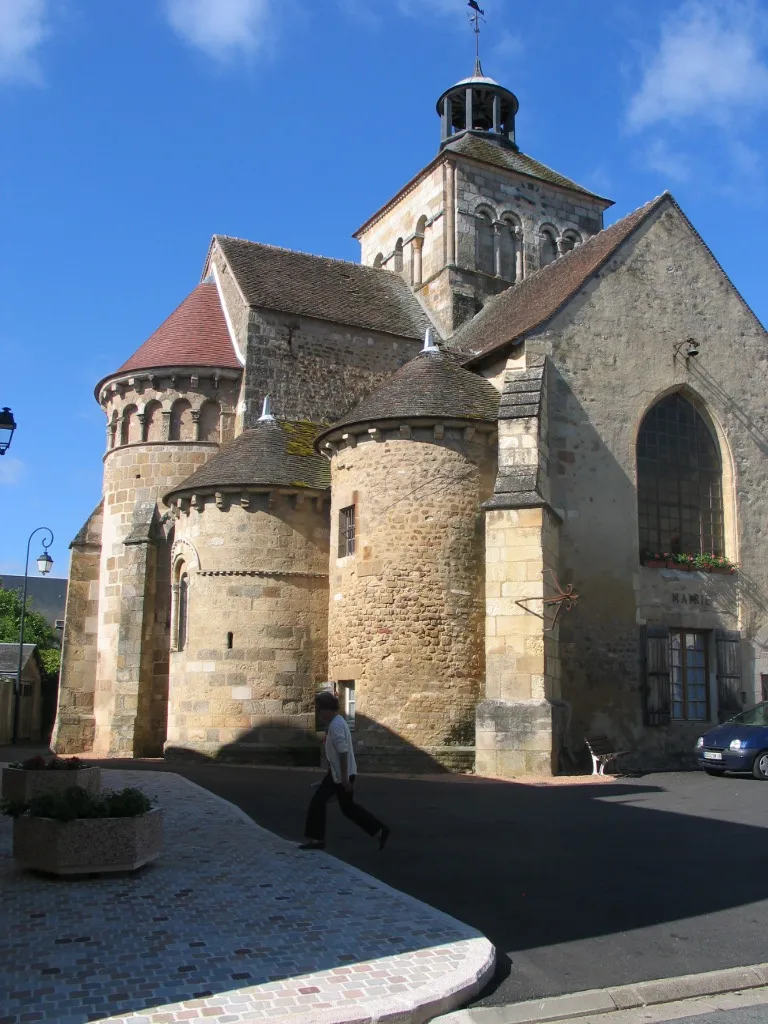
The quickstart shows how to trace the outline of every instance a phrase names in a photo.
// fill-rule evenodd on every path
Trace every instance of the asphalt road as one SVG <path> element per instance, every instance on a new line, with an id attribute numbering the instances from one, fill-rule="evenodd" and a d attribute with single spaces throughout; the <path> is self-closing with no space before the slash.
<path id="1" fill-rule="evenodd" d="M 764 962 L 768 925 L 768 785 L 748 778 L 711 778 L 699 773 L 655 774 L 610 785 L 532 786 L 470 779 L 441 781 L 371 776 L 359 780 L 357 799 L 392 826 L 391 842 L 383 854 L 331 805 L 328 852 L 476 927 L 494 942 L 500 954 L 497 978 L 479 1001 L 481 1005 L 496 1005 L 550 995 Z M 240 806 L 258 823 L 290 839 L 300 839 L 310 783 L 321 777 L 315 771 L 150 762 L 146 767 L 172 769 Z"/>

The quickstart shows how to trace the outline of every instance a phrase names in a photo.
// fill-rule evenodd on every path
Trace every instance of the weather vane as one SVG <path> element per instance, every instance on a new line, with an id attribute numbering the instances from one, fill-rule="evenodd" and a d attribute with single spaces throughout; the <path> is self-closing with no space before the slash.
<path id="1" fill-rule="evenodd" d="M 472 9 L 472 13 L 469 16 L 476 38 L 476 56 L 475 75 L 482 75 L 482 68 L 480 60 L 480 34 L 481 30 L 480 23 L 481 21 L 485 22 L 485 11 L 481 8 L 476 0 L 468 0 L 468 7 Z"/>

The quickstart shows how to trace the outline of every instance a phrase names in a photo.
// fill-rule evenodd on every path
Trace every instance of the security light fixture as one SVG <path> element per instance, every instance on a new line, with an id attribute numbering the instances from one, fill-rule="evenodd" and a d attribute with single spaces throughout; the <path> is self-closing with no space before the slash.
<path id="1" fill-rule="evenodd" d="M 12 437 L 17 425 L 9 407 L 3 407 L 0 411 L 0 455 L 4 455 L 11 443 Z"/>

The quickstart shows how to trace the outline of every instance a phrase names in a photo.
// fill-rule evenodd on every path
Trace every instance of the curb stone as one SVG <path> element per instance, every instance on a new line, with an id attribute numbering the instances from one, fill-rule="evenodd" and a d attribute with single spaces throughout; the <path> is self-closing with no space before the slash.
<path id="1" fill-rule="evenodd" d="M 447 1024 L 540 1024 L 598 1013 L 613 1012 L 697 997 L 768 986 L 768 962 L 755 965 L 649 981 L 628 985 L 593 990 L 495 1007 L 480 1007 L 458 1011 L 437 1018 L 434 1023 Z"/>

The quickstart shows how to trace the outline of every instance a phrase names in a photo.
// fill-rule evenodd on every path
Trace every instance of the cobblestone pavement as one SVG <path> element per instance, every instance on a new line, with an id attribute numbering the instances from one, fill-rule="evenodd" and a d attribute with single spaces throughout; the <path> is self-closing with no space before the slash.
<path id="1" fill-rule="evenodd" d="M 11 859 L 11 821 L 0 818 L 0 1024 L 80 1024 L 97 1019 L 115 1024 L 164 1024 L 178 1021 L 235 1022 L 284 1020 L 296 1024 L 394 1020 L 419 1024 L 470 999 L 493 971 L 494 947 L 475 930 L 325 854 L 304 852 L 253 823 L 241 810 L 174 774 L 128 771 L 104 771 L 102 788 L 140 787 L 165 807 L 165 852 L 159 861 L 132 875 L 53 879 L 21 872 Z"/>

